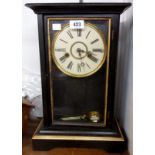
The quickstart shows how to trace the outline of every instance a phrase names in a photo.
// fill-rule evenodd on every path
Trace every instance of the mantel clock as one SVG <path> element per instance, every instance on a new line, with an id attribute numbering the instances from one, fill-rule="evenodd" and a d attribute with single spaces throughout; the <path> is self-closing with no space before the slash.
<path id="1" fill-rule="evenodd" d="M 32 139 L 34 149 L 43 150 L 58 146 L 58 147 L 69 146 L 78 147 L 98 147 L 103 148 L 109 151 L 120 151 L 126 148 L 126 138 L 124 133 L 115 119 L 114 114 L 114 106 L 115 88 L 117 52 L 118 43 L 119 23 L 120 14 L 132 4 L 128 3 L 68 3 L 64 4 L 60 3 L 30 3 L 25 5 L 31 8 L 38 16 L 39 41 L 42 85 L 43 109 L 43 118 Z"/>

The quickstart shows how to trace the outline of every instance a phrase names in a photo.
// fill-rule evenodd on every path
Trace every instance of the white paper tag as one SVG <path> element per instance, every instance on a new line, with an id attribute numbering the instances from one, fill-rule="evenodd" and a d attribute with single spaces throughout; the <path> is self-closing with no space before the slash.
<path id="1" fill-rule="evenodd" d="M 70 20 L 70 29 L 84 29 L 84 20 Z"/>
<path id="2" fill-rule="evenodd" d="M 61 24 L 52 24 L 52 30 L 61 30 Z"/>

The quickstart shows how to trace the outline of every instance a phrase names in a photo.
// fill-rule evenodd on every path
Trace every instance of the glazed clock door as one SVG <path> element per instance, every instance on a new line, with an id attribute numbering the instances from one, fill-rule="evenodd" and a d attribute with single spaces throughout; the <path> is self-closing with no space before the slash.
<path id="1" fill-rule="evenodd" d="M 61 125 L 90 126 L 94 126 L 101 127 L 106 126 L 107 114 L 108 76 L 109 70 L 108 71 L 109 64 L 110 40 L 111 22 L 111 18 L 55 18 L 47 17 L 48 37 L 48 48 L 50 60 L 50 73 L 52 113 L 52 124 Z"/>

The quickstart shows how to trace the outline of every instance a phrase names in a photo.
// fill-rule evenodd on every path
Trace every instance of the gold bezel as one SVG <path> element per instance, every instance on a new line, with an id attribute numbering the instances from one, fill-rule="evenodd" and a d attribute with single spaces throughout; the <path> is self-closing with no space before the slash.
<path id="1" fill-rule="evenodd" d="M 106 40 L 104 35 L 105 34 L 100 31 L 102 30 L 100 30 L 94 25 L 90 23 L 85 23 L 85 25 L 90 27 L 95 30 L 102 39 L 102 41 L 104 45 L 104 56 L 101 61 L 96 68 L 88 73 L 84 74 L 74 74 L 70 72 L 69 72 L 63 68 L 60 64 L 61 63 L 58 63 L 57 59 L 56 59 L 54 50 L 55 48 L 55 43 L 57 39 L 57 38 L 60 34 L 62 32 L 67 28 L 69 27 L 69 24 L 65 24 L 62 29 L 62 30 L 56 33 L 52 43 L 51 53 L 53 60 L 56 65 L 63 73 L 72 77 L 80 78 L 87 77 L 95 73 L 101 68 L 104 63 L 106 59 L 107 51 L 107 47 Z"/>
<path id="2" fill-rule="evenodd" d="M 56 21 L 63 20 L 78 20 L 76 19 L 81 20 L 104 20 L 108 21 L 108 39 L 107 46 L 106 67 L 106 78 L 105 95 L 105 99 L 104 112 L 103 121 L 104 119 L 103 126 L 104 127 L 106 126 L 107 116 L 107 106 L 108 98 L 107 100 L 108 96 L 108 86 L 109 70 L 109 62 L 110 48 L 111 32 L 111 20 L 113 19 L 109 18 L 104 18 L 106 17 L 100 18 L 93 18 L 89 17 L 83 18 L 67 18 L 69 17 L 60 18 L 52 17 L 54 18 L 49 17 L 47 20 L 48 37 L 48 46 L 49 62 L 50 78 L 50 84 L 52 88 L 53 86 L 52 87 L 51 72 L 52 72 L 51 65 L 52 62 L 50 61 L 52 60 L 51 55 L 51 48 L 50 31 L 50 20 L 58 20 Z M 52 124 L 54 124 L 54 110 L 53 112 L 54 104 L 53 93 L 51 89 L 50 88 L 51 102 L 52 120 Z"/>

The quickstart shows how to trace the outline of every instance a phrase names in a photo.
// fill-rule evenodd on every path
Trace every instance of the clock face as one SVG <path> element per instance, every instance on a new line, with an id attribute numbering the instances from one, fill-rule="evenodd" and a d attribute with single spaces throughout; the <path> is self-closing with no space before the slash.
<path id="1" fill-rule="evenodd" d="M 53 49 L 52 53 L 53 59 L 58 68 L 64 73 L 70 76 L 75 77 L 86 77 L 93 74 L 98 71 L 105 61 L 106 55 L 106 45 L 103 33 L 102 36 L 100 32 L 94 25 L 89 23 L 85 23 L 85 25 L 84 29 L 70 29 L 69 24 L 65 25 L 63 29 L 59 32 L 55 34 L 53 45 Z"/>

